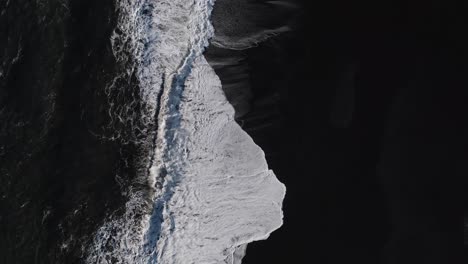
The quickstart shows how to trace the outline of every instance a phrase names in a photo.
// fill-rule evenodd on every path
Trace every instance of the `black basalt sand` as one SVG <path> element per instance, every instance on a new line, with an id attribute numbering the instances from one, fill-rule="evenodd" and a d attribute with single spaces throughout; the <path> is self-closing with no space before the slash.
<path id="1" fill-rule="evenodd" d="M 466 93 L 466 43 L 459 35 L 457 29 L 463 28 L 461 10 L 441 3 L 423 4 L 352 2 L 346 1 L 300 3 L 299 18 L 294 24 L 292 32 L 280 35 L 242 53 L 244 65 L 248 65 L 247 102 L 239 102 L 229 87 L 225 95 L 236 105 L 249 105 L 249 111 L 236 118 L 239 123 L 265 151 L 268 164 L 288 189 L 284 203 L 284 225 L 266 240 L 249 244 L 243 263 L 393 263 L 462 263 L 462 229 L 460 176 L 467 174 L 466 135 L 467 122 Z M 230 71 L 215 69 L 222 82 L 236 79 Z M 232 51 L 225 51 L 224 56 L 230 59 Z"/>

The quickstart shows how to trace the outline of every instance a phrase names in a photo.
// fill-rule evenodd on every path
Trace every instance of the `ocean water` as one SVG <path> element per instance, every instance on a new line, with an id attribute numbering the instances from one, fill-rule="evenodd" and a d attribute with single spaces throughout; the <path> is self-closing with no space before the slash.
<path id="1" fill-rule="evenodd" d="M 213 34 L 210 17 L 214 1 L 104 1 L 97 3 L 85 1 L 2 2 L 1 75 L 1 177 L 3 185 L 1 194 L 2 262 L 9 263 L 189 263 L 239 263 L 246 243 L 265 238 L 282 224 L 281 202 L 284 196 L 284 187 L 268 169 L 263 153 L 234 120 L 235 112 L 227 100 L 217 76 L 203 57 L 203 52 Z"/>

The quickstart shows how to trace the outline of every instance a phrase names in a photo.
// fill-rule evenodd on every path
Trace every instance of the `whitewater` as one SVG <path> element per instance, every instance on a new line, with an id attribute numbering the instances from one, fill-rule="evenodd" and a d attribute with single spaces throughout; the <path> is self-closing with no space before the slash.
<path id="1" fill-rule="evenodd" d="M 285 187 L 268 168 L 263 152 L 234 120 L 234 109 L 225 98 L 219 78 L 202 55 L 214 33 L 210 20 L 210 15 L 214 4 L 214 0 L 118 0 L 117 7 L 119 16 L 117 26 L 111 41 L 115 57 L 120 62 L 128 62 L 128 75 L 135 74 L 138 80 L 141 99 L 145 108 L 141 122 L 156 129 L 142 146 L 148 149 L 149 157 L 142 157 L 139 163 L 138 182 L 145 188 L 129 188 L 128 200 L 123 215 L 110 215 L 98 230 L 86 252 L 86 263 L 197 263 L 240 263 L 247 243 L 268 238 L 271 233 L 282 225 L 282 203 L 285 193 Z"/>

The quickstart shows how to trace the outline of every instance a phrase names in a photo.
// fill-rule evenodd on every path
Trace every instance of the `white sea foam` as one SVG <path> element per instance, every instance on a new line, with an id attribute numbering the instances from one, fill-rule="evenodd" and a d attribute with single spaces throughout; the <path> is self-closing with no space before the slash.
<path id="1" fill-rule="evenodd" d="M 274 230 L 282 224 L 281 206 L 285 191 L 284 187 L 268 169 L 263 152 L 241 128 L 234 120 L 234 111 L 222 92 L 220 81 L 203 57 L 198 57 L 194 64 L 191 75 L 187 80 L 180 106 L 180 121 L 176 139 L 169 145 L 178 145 L 168 152 L 166 185 L 171 187 L 171 196 L 164 208 L 161 235 L 157 248 L 161 250 L 157 257 L 158 263 L 234 263 L 233 255 L 237 247 L 256 240 L 265 239 Z"/>
<path id="2" fill-rule="evenodd" d="M 118 27 L 112 40 L 116 58 L 129 66 L 128 72 L 135 71 L 140 87 L 140 96 L 144 103 L 144 124 L 158 123 L 153 140 L 144 142 L 142 147 L 151 148 L 150 157 L 142 157 L 138 174 L 138 185 L 129 187 L 129 198 L 123 215 L 111 215 L 98 230 L 88 250 L 87 263 L 239 263 L 234 256 L 235 250 L 249 242 L 265 238 L 282 223 L 281 203 L 286 189 L 267 168 L 263 152 L 233 120 L 234 111 L 225 98 L 218 78 L 201 54 L 213 33 L 209 18 L 213 4 L 212 0 L 152 0 L 140 1 L 120 0 Z"/>

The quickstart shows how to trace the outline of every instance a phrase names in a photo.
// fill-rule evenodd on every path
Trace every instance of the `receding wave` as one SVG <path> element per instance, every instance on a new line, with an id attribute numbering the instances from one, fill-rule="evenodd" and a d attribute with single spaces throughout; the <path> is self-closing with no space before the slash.
<path id="1" fill-rule="evenodd" d="M 292 16 L 291 10 L 296 6 L 288 1 L 269 1 L 263 2 L 248 0 L 216 0 L 217 7 L 213 15 L 213 23 L 216 29 L 215 34 L 212 41 L 212 45 L 221 48 L 236 50 L 242 50 L 250 48 L 274 36 L 291 30 L 288 22 Z"/>

